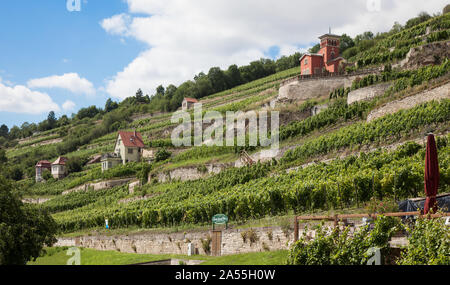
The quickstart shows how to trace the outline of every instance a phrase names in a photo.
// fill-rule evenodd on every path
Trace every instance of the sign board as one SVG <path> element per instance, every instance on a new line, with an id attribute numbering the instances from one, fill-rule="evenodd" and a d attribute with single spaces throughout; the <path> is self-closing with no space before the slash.
<path id="1" fill-rule="evenodd" d="M 226 215 L 222 214 L 218 214 L 216 215 L 212 218 L 213 225 L 214 224 L 227 224 L 228 222 L 228 217 Z"/>

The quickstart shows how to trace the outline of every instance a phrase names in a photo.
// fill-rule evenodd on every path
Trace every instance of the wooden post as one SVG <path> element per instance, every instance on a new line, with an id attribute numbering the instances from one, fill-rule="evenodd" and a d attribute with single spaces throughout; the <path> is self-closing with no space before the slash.
<path id="1" fill-rule="evenodd" d="M 297 217 L 297 215 L 294 219 L 294 242 L 297 242 L 299 238 L 299 223 Z"/>
<path id="2" fill-rule="evenodd" d="M 339 226 L 338 216 L 336 213 L 334 216 L 334 226 L 335 228 Z"/>
<path id="3" fill-rule="evenodd" d="M 354 180 L 354 185 L 356 193 L 356 198 L 357 208 L 359 208 L 359 204 L 358 193 L 358 189 L 356 184 L 356 180 Z"/>
<path id="4" fill-rule="evenodd" d="M 394 185 L 393 189 L 394 197 L 394 202 L 396 202 L 396 172 L 394 172 Z"/>
<path id="5" fill-rule="evenodd" d="M 374 184 L 374 173 L 372 173 L 372 195 L 376 194 L 373 192 L 375 191 Z"/>
<path id="6" fill-rule="evenodd" d="M 338 192 L 341 208 L 342 210 L 343 208 L 342 201 L 342 197 L 341 196 L 339 183 L 337 183 L 338 188 Z"/>

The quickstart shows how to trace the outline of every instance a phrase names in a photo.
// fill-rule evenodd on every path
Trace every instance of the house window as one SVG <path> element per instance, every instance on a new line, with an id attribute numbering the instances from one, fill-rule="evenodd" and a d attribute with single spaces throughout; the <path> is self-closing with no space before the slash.
<path id="1" fill-rule="evenodd" d="M 128 150 L 128 154 L 133 154 L 133 149 L 129 148 Z"/>
<path id="2" fill-rule="evenodd" d="M 308 64 L 308 60 L 307 57 L 304 61 L 304 65 L 307 65 Z"/>

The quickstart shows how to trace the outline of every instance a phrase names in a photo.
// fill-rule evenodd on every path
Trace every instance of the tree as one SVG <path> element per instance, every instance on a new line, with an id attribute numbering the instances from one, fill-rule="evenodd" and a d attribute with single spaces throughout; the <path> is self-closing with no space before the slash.
<path id="1" fill-rule="evenodd" d="M 406 22 L 405 27 L 407 29 L 417 25 L 428 20 L 432 18 L 429 14 L 425 12 L 421 12 L 417 17 L 411 19 Z"/>
<path id="2" fill-rule="evenodd" d="M 226 72 L 227 84 L 230 88 L 240 85 L 242 81 L 241 75 L 239 69 L 237 65 L 231 65 Z"/>
<path id="3" fill-rule="evenodd" d="M 77 118 L 81 120 L 81 119 L 88 118 L 92 118 L 96 116 L 99 112 L 99 111 L 96 106 L 91 106 L 87 108 L 84 108 L 80 109 L 77 115 Z"/>
<path id="4" fill-rule="evenodd" d="M 164 161 L 171 157 L 171 153 L 165 149 L 160 149 L 155 155 L 155 160 L 156 162 L 163 161 Z"/>
<path id="5" fill-rule="evenodd" d="M 63 115 L 63 117 L 62 115 L 58 121 L 58 124 L 56 125 L 61 126 L 65 126 L 69 124 L 70 122 L 69 117 L 68 119 L 67 115 Z"/>
<path id="6" fill-rule="evenodd" d="M 80 157 L 71 157 L 67 162 L 67 168 L 69 173 L 74 173 L 82 171 L 82 169 L 84 162 Z"/>
<path id="7" fill-rule="evenodd" d="M 317 44 L 315 45 L 308 50 L 308 52 L 313 53 L 317 53 L 320 49 L 320 44 Z"/>
<path id="8" fill-rule="evenodd" d="M 0 149 L 0 166 L 4 163 L 8 162 L 7 161 L 6 152 L 4 149 Z"/>
<path id="9" fill-rule="evenodd" d="M 285 70 L 299 66 L 299 61 L 302 55 L 298 52 L 296 52 L 296 53 L 290 56 L 283 56 L 276 61 L 276 72 L 280 72 Z"/>
<path id="10" fill-rule="evenodd" d="M 166 98 L 170 100 L 172 98 L 175 93 L 177 89 L 177 87 L 172 84 L 168 86 L 167 87 L 165 91 L 165 95 L 164 93 L 165 98 Z"/>
<path id="11" fill-rule="evenodd" d="M 392 33 L 392 34 L 400 32 L 403 28 L 403 27 L 400 23 L 396 22 L 395 22 L 391 30 L 390 29 L 390 33 Z"/>
<path id="12" fill-rule="evenodd" d="M 9 178 L 15 181 L 19 181 L 22 180 L 23 176 L 23 172 L 20 166 L 15 165 L 17 166 L 14 166 L 9 169 L 8 176 Z"/>
<path id="13" fill-rule="evenodd" d="M 56 242 L 57 224 L 47 212 L 32 205 L 24 205 L 17 196 L 12 191 L 12 186 L 4 177 L 0 176 L 0 265 L 24 265 L 29 261 L 38 258 L 44 246 L 51 246 Z"/>
<path id="14" fill-rule="evenodd" d="M 340 44 L 340 52 L 342 55 L 344 51 L 355 46 L 355 43 L 351 37 L 345 34 L 344 33 L 341 37 Z"/>
<path id="15" fill-rule="evenodd" d="M 17 126 L 13 126 L 10 130 L 9 134 L 9 138 L 12 139 L 17 139 L 21 137 L 21 131 L 19 127 Z"/>
<path id="16" fill-rule="evenodd" d="M 9 129 L 5 124 L 4 124 L 0 126 L 0 136 L 6 138 L 8 137 Z"/>
<path id="17" fill-rule="evenodd" d="M 165 88 L 161 85 L 159 85 L 156 89 L 156 94 L 160 94 L 163 95 L 165 94 Z"/>
<path id="18" fill-rule="evenodd" d="M 214 67 L 210 69 L 208 73 L 208 77 L 211 83 L 214 92 L 219 92 L 224 90 L 227 88 L 226 79 L 224 72 L 218 67 Z"/>
<path id="19" fill-rule="evenodd" d="M 50 129 L 53 129 L 56 125 L 57 121 L 56 116 L 54 111 L 50 111 L 47 118 L 47 121 Z"/>
<path id="20" fill-rule="evenodd" d="M 196 79 L 196 85 L 197 93 L 196 98 L 201 98 L 209 95 L 214 93 L 214 88 L 213 90 L 212 84 L 208 77 L 209 76 L 207 76 L 203 74 L 202 76 L 197 76 Z"/>
<path id="21" fill-rule="evenodd" d="M 368 31 L 356 36 L 354 41 L 357 46 L 358 44 L 359 46 L 360 42 L 365 41 L 372 40 L 374 36 L 372 32 L 370 31 Z"/>
<path id="22" fill-rule="evenodd" d="M 112 101 L 111 97 L 110 99 L 109 97 L 105 104 L 105 112 L 107 112 L 107 113 L 112 111 L 113 110 L 118 108 L 119 106 L 117 102 Z"/>
<path id="23" fill-rule="evenodd" d="M 140 89 L 138 89 L 137 93 L 136 91 L 136 96 L 135 96 L 137 103 L 146 103 L 150 100 L 149 99 L 148 95 L 146 96 L 143 95 L 143 91 Z"/>

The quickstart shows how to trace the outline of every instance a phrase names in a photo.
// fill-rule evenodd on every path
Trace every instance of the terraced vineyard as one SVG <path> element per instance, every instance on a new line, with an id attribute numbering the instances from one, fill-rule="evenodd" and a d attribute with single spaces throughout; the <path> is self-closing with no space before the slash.
<path id="1" fill-rule="evenodd" d="M 172 112 L 159 111 L 145 112 L 141 110 L 154 110 L 153 106 L 138 101 L 138 96 L 129 99 L 115 110 L 84 118 L 75 118 L 72 122 L 27 138 L 5 150 L 9 163 L 20 165 L 24 170 L 23 179 L 16 183 L 22 197 L 45 197 L 51 199 L 37 207 L 52 213 L 62 234 L 102 227 L 107 218 L 112 228 L 156 228 L 207 225 L 214 214 L 223 213 L 233 220 L 244 223 L 249 220 L 288 214 L 321 211 L 332 211 L 344 208 L 359 208 L 372 199 L 395 200 L 422 195 L 423 190 L 424 146 L 410 141 L 423 138 L 424 133 L 432 131 L 438 136 L 439 157 L 441 177 L 440 192 L 450 192 L 450 139 L 449 135 L 450 109 L 450 98 L 439 101 L 432 101 L 367 122 L 367 115 L 384 104 L 416 94 L 449 81 L 450 60 L 440 58 L 439 64 L 408 70 L 393 68 L 414 47 L 440 41 L 449 42 L 450 14 L 444 14 L 412 27 L 376 40 L 372 47 L 348 59 L 360 68 L 367 66 L 385 67 L 383 72 L 358 78 L 347 88 L 339 88 L 331 92 L 329 98 L 278 104 L 275 110 L 280 111 L 283 120 L 280 128 L 281 154 L 273 160 L 239 168 L 234 166 L 244 148 L 250 155 L 257 156 L 264 148 L 259 146 L 253 147 L 174 147 L 170 137 L 172 129 L 178 125 L 171 122 Z M 266 111 L 269 102 L 277 98 L 281 81 L 300 75 L 300 67 L 295 67 L 221 92 L 200 98 L 204 111 L 217 111 L 224 115 L 227 111 Z M 102 173 L 100 165 L 84 165 L 91 156 L 113 151 L 118 130 L 138 131 L 142 134 L 146 147 L 156 151 L 169 151 L 172 157 L 152 162 L 128 163 Z M 54 160 L 60 155 L 83 159 L 83 168 L 61 180 L 48 179 L 46 183 L 34 183 L 34 165 L 41 159 Z M 347 97 L 350 92 L 388 82 L 391 86 L 381 95 L 367 100 L 347 105 Z M 94 191 L 82 185 L 120 178 L 133 178 L 144 183 L 130 193 L 127 185 Z M 204 173 L 203 178 L 190 181 L 170 180 L 161 183 L 158 177 L 174 170 L 186 171 L 187 167 Z M 230 167 L 218 173 L 208 173 L 206 166 L 216 164 Z M 327 109 L 312 117 L 310 109 L 318 105 L 328 105 Z M 382 149 L 398 143 L 406 143 L 393 151 Z M 84 190 L 63 195 L 65 191 L 80 187 Z M 38 144 L 56 139 L 55 143 L 47 145 Z M 330 158 L 327 163 L 319 162 Z"/>

